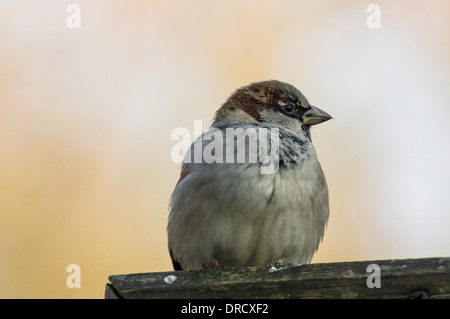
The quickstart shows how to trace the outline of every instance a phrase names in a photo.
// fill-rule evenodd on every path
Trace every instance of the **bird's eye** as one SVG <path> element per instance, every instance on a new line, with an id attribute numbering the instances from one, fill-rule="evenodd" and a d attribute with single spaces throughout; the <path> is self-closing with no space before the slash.
<path id="1" fill-rule="evenodd" d="M 290 104 L 286 104 L 288 105 L 283 106 L 283 109 L 286 114 L 291 115 L 294 113 L 295 109 L 296 108 L 292 105 Z"/>

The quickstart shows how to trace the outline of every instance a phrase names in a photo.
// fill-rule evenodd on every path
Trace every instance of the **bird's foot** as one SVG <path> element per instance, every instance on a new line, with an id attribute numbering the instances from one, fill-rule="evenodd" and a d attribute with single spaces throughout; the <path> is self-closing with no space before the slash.
<path id="1" fill-rule="evenodd" d="M 281 259 L 279 259 L 273 262 L 268 264 L 267 267 L 271 268 L 274 267 L 280 267 L 285 266 L 285 264 L 283 260 Z"/>
<path id="2" fill-rule="evenodd" d="M 291 263 L 284 264 L 286 263 L 281 259 L 279 259 L 272 263 L 268 264 L 269 272 L 273 272 L 288 268 L 296 266 L 301 266 L 301 264 L 295 265 Z"/>
<path id="3" fill-rule="evenodd" d="M 209 264 L 203 264 L 201 268 L 204 269 L 219 269 L 224 267 L 224 266 L 219 264 L 218 260 L 215 258 L 213 258 Z"/>

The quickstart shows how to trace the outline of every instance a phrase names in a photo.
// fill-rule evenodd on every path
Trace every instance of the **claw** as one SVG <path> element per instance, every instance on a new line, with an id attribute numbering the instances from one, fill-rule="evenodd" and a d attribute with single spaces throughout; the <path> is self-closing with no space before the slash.
<path id="1" fill-rule="evenodd" d="M 219 268 L 219 263 L 217 259 L 215 258 L 213 258 L 209 264 L 203 264 L 201 268 L 204 269 L 219 269 L 220 267 Z"/>

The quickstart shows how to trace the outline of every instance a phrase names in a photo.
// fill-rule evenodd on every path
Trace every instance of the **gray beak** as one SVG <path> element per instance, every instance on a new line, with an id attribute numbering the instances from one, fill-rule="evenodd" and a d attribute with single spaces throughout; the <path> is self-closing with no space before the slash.
<path id="1" fill-rule="evenodd" d="M 333 118 L 333 117 L 324 111 L 316 107 L 311 105 L 311 109 L 310 109 L 306 112 L 303 114 L 302 119 L 303 124 L 310 125 L 315 125 L 326 121 Z"/>

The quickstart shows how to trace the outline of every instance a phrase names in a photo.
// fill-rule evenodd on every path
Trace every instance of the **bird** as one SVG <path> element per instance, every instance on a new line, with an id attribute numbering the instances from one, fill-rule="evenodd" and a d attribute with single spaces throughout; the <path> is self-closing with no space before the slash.
<path id="1" fill-rule="evenodd" d="M 303 94 L 294 86 L 276 79 L 251 83 L 235 90 L 216 112 L 210 127 L 192 143 L 183 160 L 180 176 L 170 199 L 167 228 L 168 248 L 174 270 L 216 269 L 234 267 L 297 265 L 310 263 L 323 238 L 329 215 L 329 198 L 327 182 L 311 138 L 311 126 L 330 120 L 332 116 L 315 106 L 311 105 Z M 270 155 L 260 152 L 264 148 Z"/>

